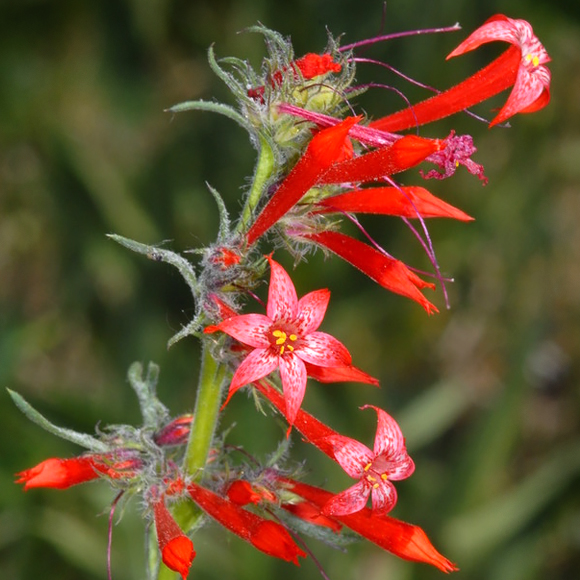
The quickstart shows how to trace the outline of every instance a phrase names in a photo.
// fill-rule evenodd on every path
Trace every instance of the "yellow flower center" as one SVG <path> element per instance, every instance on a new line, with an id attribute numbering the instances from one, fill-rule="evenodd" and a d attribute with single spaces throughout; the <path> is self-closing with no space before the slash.
<path id="1" fill-rule="evenodd" d="M 381 473 L 374 468 L 373 467 L 373 461 L 363 467 L 364 477 L 373 489 L 377 489 L 380 484 L 379 479 L 386 482 L 388 479 L 388 473 L 386 472 Z"/>
<path id="2" fill-rule="evenodd" d="M 279 349 L 279 354 L 283 355 L 285 351 L 292 352 L 294 351 L 294 347 L 291 343 L 297 340 L 297 335 L 292 333 L 288 333 L 282 330 L 278 329 L 271 332 L 274 339 L 274 343 Z"/>

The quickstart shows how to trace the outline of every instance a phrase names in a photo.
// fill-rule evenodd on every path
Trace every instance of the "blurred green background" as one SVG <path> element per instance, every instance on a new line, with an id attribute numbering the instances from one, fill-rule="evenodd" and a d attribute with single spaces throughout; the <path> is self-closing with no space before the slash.
<path id="1" fill-rule="evenodd" d="M 440 291 L 432 298 L 442 312 L 429 318 L 415 303 L 384 292 L 347 265 L 317 255 L 295 273 L 299 294 L 327 285 L 334 292 L 323 328 L 348 344 L 356 364 L 381 379 L 382 389 L 353 385 L 310 385 L 304 407 L 338 429 L 371 444 L 375 428 L 373 413 L 356 409 L 365 402 L 380 405 L 399 418 L 418 469 L 411 479 L 398 485 L 400 499 L 393 516 L 422 525 L 440 550 L 462 567 L 456 578 L 505 580 L 570 579 L 580 570 L 580 396 L 578 391 L 580 346 L 580 9 L 577 0 L 396 0 L 388 3 L 386 32 L 462 23 L 463 32 L 406 39 L 370 48 L 364 55 L 384 60 L 424 83 L 444 89 L 484 65 L 504 47 L 494 45 L 446 63 L 443 56 L 494 12 L 529 20 L 552 57 L 552 105 L 536 115 L 514 117 L 511 129 L 492 129 L 464 115 L 423 129 L 424 136 L 445 136 L 451 127 L 473 134 L 490 182 L 486 188 L 463 170 L 451 180 L 428 183 L 430 190 L 478 218 L 474 223 L 431 222 L 430 229 L 443 271 L 456 279 L 449 287 L 452 310 L 446 311 Z M 229 100 L 228 93 L 207 67 L 206 48 L 214 42 L 217 56 L 236 55 L 258 65 L 264 52 L 261 36 L 237 33 L 257 20 L 292 37 L 297 54 L 324 49 L 327 29 L 351 42 L 380 32 L 382 4 L 374 0 L 147 0 L 4 0 L 0 5 L 0 385 L 17 390 L 56 423 L 91 432 L 101 423 L 138 422 L 137 405 L 124 377 L 130 362 L 154 360 L 161 365 L 160 395 L 176 414 L 193 406 L 199 355 L 195 341 L 186 339 L 167 352 L 166 341 L 193 313 L 188 291 L 176 272 L 125 250 L 104 238 L 110 231 L 151 244 L 170 239 L 169 247 L 181 251 L 214 240 L 218 214 L 204 182 L 217 188 L 235 213 L 255 156 L 241 128 L 217 116 L 193 112 L 172 118 L 162 110 L 180 101 L 196 98 Z M 72 456 L 80 450 L 41 431 L 17 412 L 4 392 L 0 405 L 0 576 L 14 580 L 106 578 L 107 512 L 112 495 L 105 484 L 91 484 L 66 491 L 36 490 L 24 494 L 12 475 L 50 456 Z M 297 568 L 266 557 L 214 525 L 195 536 L 197 555 L 190 577 L 250 579 L 320 577 L 311 560 Z M 437 569 L 403 562 L 363 542 L 341 554 L 311 540 L 310 544 L 332 580 L 353 578 L 401 580 L 441 578 Z M 132 580 L 143 578 L 143 534 L 137 506 L 130 507 L 113 531 L 113 578 Z M 221 424 L 238 423 L 231 437 L 255 454 L 269 453 L 282 433 L 272 420 L 257 419 L 250 400 L 240 395 L 233 400 Z M 396 256 L 425 269 L 428 260 L 408 229 L 397 219 L 365 220 L 374 236 Z M 317 465 L 310 480 L 338 491 L 350 483 L 340 468 L 298 442 L 293 455 Z M 370 115 L 378 116 L 403 106 L 392 94 L 376 89 L 360 100 Z M 415 102 L 426 94 L 370 65 L 360 67 L 358 79 L 396 84 Z M 476 109 L 489 118 L 500 99 Z"/>

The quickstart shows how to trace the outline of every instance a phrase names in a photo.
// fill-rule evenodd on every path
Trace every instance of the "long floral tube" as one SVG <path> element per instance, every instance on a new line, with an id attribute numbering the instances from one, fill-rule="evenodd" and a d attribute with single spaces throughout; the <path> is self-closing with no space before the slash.
<path id="1" fill-rule="evenodd" d="M 384 288 L 412 299 L 419 303 L 429 313 L 438 312 L 437 308 L 423 296 L 419 289 L 426 288 L 434 288 L 433 284 L 424 281 L 401 262 L 358 240 L 339 232 L 327 231 L 318 233 L 298 233 L 297 237 L 311 241 L 339 256 L 360 270 Z"/>
<path id="2" fill-rule="evenodd" d="M 477 47 L 483 43 L 498 40 L 509 42 L 513 45 L 491 63 L 467 79 L 453 87 L 413 106 L 370 123 L 370 127 L 384 131 L 398 131 L 432 122 L 450 115 L 479 103 L 512 86 L 514 87 L 506 103 L 490 124 L 490 127 L 506 120 L 518 112 L 534 112 L 546 106 L 549 101 L 550 71 L 542 65 L 550 61 L 550 57 L 533 32 L 532 28 L 526 21 L 511 19 L 503 15 L 497 15 L 491 18 L 453 51 L 448 58 L 462 54 Z"/>
<path id="3" fill-rule="evenodd" d="M 336 125 L 318 132 L 312 139 L 303 155 L 279 186 L 248 231 L 246 241 L 249 247 L 292 208 L 303 196 L 308 190 L 316 184 L 324 173 L 343 155 L 345 140 L 351 127 L 359 121 L 360 117 L 350 117 Z"/>
<path id="4" fill-rule="evenodd" d="M 332 517 L 337 521 L 384 549 L 403 559 L 430 564 L 447 573 L 459 570 L 452 562 L 437 551 L 423 530 L 419 527 L 385 515 L 378 514 L 367 508 L 364 508 L 357 513 Z M 335 496 L 326 490 L 286 478 L 280 478 L 281 482 L 285 483 L 290 491 L 315 505 L 321 510 Z"/>
<path id="5" fill-rule="evenodd" d="M 318 204 L 320 213 L 337 212 L 346 212 L 388 215 L 411 218 L 423 218 L 444 217 L 464 221 L 470 221 L 474 219 L 470 216 L 433 195 L 425 188 L 418 186 L 409 186 L 391 187 L 375 187 L 363 189 L 356 189 L 321 200 Z"/>
<path id="6" fill-rule="evenodd" d="M 189 494 L 192 499 L 200 508 L 226 528 L 264 553 L 298 565 L 298 557 L 306 557 L 305 553 L 298 547 L 286 529 L 276 522 L 262 518 L 238 506 L 232 502 L 192 482 L 186 487 Z"/>

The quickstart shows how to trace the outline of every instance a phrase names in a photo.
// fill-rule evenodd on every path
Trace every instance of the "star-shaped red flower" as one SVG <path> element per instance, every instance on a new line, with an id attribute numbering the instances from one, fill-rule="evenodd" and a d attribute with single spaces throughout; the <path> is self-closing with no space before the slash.
<path id="1" fill-rule="evenodd" d="M 333 497 L 324 507 L 323 513 L 333 516 L 352 514 L 364 508 L 370 495 L 372 499 L 373 511 L 384 513 L 389 511 L 395 506 L 397 499 L 396 489 L 390 480 L 401 480 L 410 476 L 414 471 L 415 467 L 406 450 L 404 437 L 396 421 L 387 412 L 371 405 L 366 405 L 360 408 L 373 408 L 377 413 L 378 422 L 373 451 L 361 443 L 348 437 L 337 434 L 327 437 L 327 442 L 332 445 L 335 459 L 351 477 L 359 479 L 358 483 Z"/>
<path id="2" fill-rule="evenodd" d="M 227 402 L 238 389 L 262 378 L 279 368 L 285 400 L 287 421 L 292 425 L 304 396 L 307 379 L 307 365 L 330 368 L 351 368 L 351 356 L 345 346 L 329 334 L 317 331 L 324 317 L 331 293 L 326 289 L 311 292 L 298 300 L 295 288 L 289 276 L 279 263 L 268 257 L 271 273 L 266 315 L 254 313 L 234 316 L 226 319 L 217 325 L 206 328 L 205 332 L 222 331 L 248 346 L 253 348 L 235 371 L 230 385 Z"/>

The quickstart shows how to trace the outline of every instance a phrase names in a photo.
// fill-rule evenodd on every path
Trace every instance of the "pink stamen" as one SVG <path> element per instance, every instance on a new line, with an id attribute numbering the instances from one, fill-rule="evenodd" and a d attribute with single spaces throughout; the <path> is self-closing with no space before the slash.
<path id="1" fill-rule="evenodd" d="M 409 31 L 404 31 L 370 38 L 339 47 L 339 51 L 345 51 L 364 46 L 404 37 L 428 34 L 448 32 L 452 32 L 462 29 L 458 22 L 453 25 L 448 27 L 424 29 Z"/>

